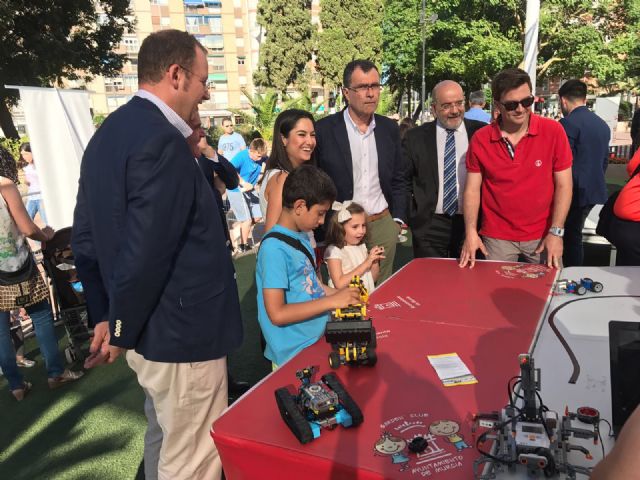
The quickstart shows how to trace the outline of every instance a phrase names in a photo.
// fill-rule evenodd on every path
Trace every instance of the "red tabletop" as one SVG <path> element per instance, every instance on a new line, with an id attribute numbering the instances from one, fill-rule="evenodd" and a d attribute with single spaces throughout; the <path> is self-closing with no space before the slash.
<path id="1" fill-rule="evenodd" d="M 538 321 L 542 316 L 556 273 L 539 266 L 480 261 L 473 270 L 460 270 L 454 260 L 420 259 L 411 262 L 373 293 L 370 299 L 370 310 L 378 335 L 378 364 L 374 367 L 342 367 L 335 372 L 364 413 L 364 422 L 356 428 L 337 427 L 334 431 L 323 430 L 320 437 L 302 446 L 282 421 L 275 402 L 274 391 L 283 386 L 298 387 L 295 371 L 309 365 L 320 367 L 315 379 L 330 371 L 327 359 L 331 347 L 322 339 L 285 364 L 232 406 L 213 426 L 213 435 L 221 456 L 227 479 L 311 478 L 316 479 L 377 479 L 434 477 L 446 479 L 472 479 L 473 461 L 478 457 L 469 421 L 473 412 L 498 410 L 506 403 L 506 381 L 518 371 L 517 354 L 529 351 Z M 457 352 L 479 381 L 474 385 L 444 387 L 427 359 L 427 355 Z M 408 452 L 406 445 L 414 436 L 424 436 L 428 442 L 428 450 L 418 455 Z"/>

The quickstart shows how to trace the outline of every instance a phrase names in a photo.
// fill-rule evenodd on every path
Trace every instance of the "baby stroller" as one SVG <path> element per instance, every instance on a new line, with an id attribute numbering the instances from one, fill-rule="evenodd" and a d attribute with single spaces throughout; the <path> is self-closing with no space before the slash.
<path id="1" fill-rule="evenodd" d="M 83 360 L 86 355 L 81 346 L 90 338 L 87 326 L 88 314 L 82 286 L 77 277 L 74 262 L 74 257 L 70 247 L 71 235 L 71 226 L 57 231 L 52 239 L 47 242 L 42 250 L 44 267 L 51 284 L 53 295 L 52 308 L 55 319 L 62 321 L 68 337 L 69 345 L 65 350 L 65 357 L 69 363 Z"/>

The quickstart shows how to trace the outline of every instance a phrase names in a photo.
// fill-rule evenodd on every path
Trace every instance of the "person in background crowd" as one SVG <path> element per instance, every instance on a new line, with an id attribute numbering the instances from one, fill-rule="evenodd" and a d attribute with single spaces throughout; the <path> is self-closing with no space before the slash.
<path id="1" fill-rule="evenodd" d="M 550 267 L 560 268 L 562 262 L 564 225 L 572 195 L 571 163 L 572 155 L 566 134 L 558 123 L 532 114 L 531 107 L 534 102 L 531 80 L 526 72 L 516 67 L 499 72 L 492 80 L 492 95 L 500 116 L 489 127 L 479 130 L 471 139 L 466 159 L 467 173 L 463 207 L 466 233 L 459 266 L 474 266 L 476 253 L 479 248 L 490 260 L 517 261 L 522 255 L 525 261 L 533 263 L 545 263 Z M 477 229 L 480 207 L 482 211 L 481 239 Z"/>
<path id="2" fill-rule="evenodd" d="M 630 155 L 633 156 L 640 147 L 640 106 L 635 111 L 634 115 L 633 115 L 631 124 L 630 133 L 632 142 L 631 151 Z"/>
<path id="3" fill-rule="evenodd" d="M 401 141 L 405 136 L 408 131 L 416 127 L 416 123 L 414 121 L 411 117 L 405 117 L 400 121 L 399 126 L 399 130 Z"/>
<path id="4" fill-rule="evenodd" d="M 9 325 L 10 310 L 25 306 L 32 320 L 34 328 L 46 366 L 49 388 L 55 388 L 83 377 L 83 372 L 66 369 L 58 347 L 49 298 L 49 291 L 38 269 L 34 266 L 30 278 L 18 286 L 0 286 L 0 295 L 2 302 L 0 313 L 0 366 L 13 396 L 18 401 L 22 401 L 32 388 L 32 384 L 24 380 L 16 361 L 16 352 L 12 343 Z M 0 203 L 0 273 L 18 272 L 32 254 L 25 237 L 44 243 L 54 237 L 54 230 L 50 227 L 39 228 L 28 215 L 17 187 L 18 179 L 17 166 L 15 160 L 7 150 L 0 146 L 0 195 L 3 199 Z M 25 305 L 16 305 L 16 297 L 26 295 L 31 298 Z"/>
<path id="5" fill-rule="evenodd" d="M 170 29 L 155 32 L 145 38 L 138 53 L 139 90 L 129 102 L 110 115 L 90 140 L 82 160 L 72 240 L 78 275 L 85 289 L 90 321 L 95 327 L 86 367 L 113 362 L 123 351 L 147 397 L 146 407 L 150 429 L 156 418 L 162 435 L 145 435 L 145 478 L 206 480 L 221 478 L 222 466 L 215 444 L 210 439 L 210 426 L 228 405 L 226 356 L 242 344 L 243 330 L 235 273 L 214 196 L 185 139 L 193 133 L 187 122 L 199 103 L 209 98 L 207 79 L 207 49 L 187 32 Z"/>
<path id="6" fill-rule="evenodd" d="M 218 153 L 226 158 L 230 161 L 232 160 L 234 156 L 242 150 L 246 149 L 246 144 L 242 136 L 238 133 L 234 131 L 234 126 L 230 117 L 225 117 L 222 121 L 222 127 L 224 132 L 220 137 L 218 141 Z"/>
<path id="7" fill-rule="evenodd" d="M 437 84 L 432 91 L 432 103 L 431 108 L 436 120 L 422 125 L 408 132 L 403 142 L 404 155 L 409 165 L 408 180 L 411 186 L 411 197 L 409 203 L 409 225 L 412 231 L 414 257 L 435 257 L 458 258 L 464 237 L 464 222 L 462 212 L 462 196 L 466 175 L 465 159 L 470 139 L 480 128 L 485 127 L 486 123 L 464 118 L 464 94 L 461 86 L 454 81 L 446 80 Z"/>
<path id="8" fill-rule="evenodd" d="M 481 90 L 472 92 L 469 96 L 469 110 L 464 113 L 464 118 L 466 119 L 479 121 L 487 124 L 491 122 L 491 114 L 484 110 L 486 105 L 484 92 Z"/>
<path id="9" fill-rule="evenodd" d="M 46 225 L 47 221 L 41 195 L 41 189 L 38 174 L 35 165 L 30 143 L 27 142 L 20 145 L 20 155 L 25 176 L 25 180 L 28 187 L 27 200 L 26 208 L 31 220 L 35 218 L 36 214 L 39 214 L 41 222 Z"/>
<path id="10" fill-rule="evenodd" d="M 250 144 L 249 148 L 241 151 L 232 158 L 231 162 L 237 172 L 239 179 L 239 186 L 234 189 L 228 189 L 227 193 L 233 212 L 240 223 L 240 243 L 238 247 L 240 252 L 250 251 L 254 246 L 248 244 L 251 237 L 253 226 L 263 220 L 258 196 L 256 191 L 256 185 L 262 172 L 262 166 L 258 163 L 266 153 L 266 144 L 263 139 L 254 139 Z"/>
<path id="11" fill-rule="evenodd" d="M 573 156 L 572 170 L 573 192 L 571 205 L 565 223 L 563 266 L 582 266 L 584 256 L 582 240 L 582 232 L 586 218 L 595 204 L 604 204 L 608 197 L 605 175 L 608 164 L 608 156 L 611 133 L 607 123 L 586 107 L 587 85 L 580 80 L 574 79 L 566 82 L 561 86 L 558 93 L 564 118 L 559 121 L 566 132 Z"/>
<path id="12" fill-rule="evenodd" d="M 407 216 L 407 206 L 409 187 L 406 177 L 407 165 L 402 154 L 399 127 L 395 121 L 375 113 L 380 97 L 381 88 L 379 71 L 375 64 L 367 60 L 355 60 L 344 66 L 342 94 L 348 105 L 344 110 L 319 120 L 316 129 L 318 141 L 317 152 L 318 166 L 330 176 L 336 185 L 338 201 L 352 200 L 363 206 L 368 216 L 368 249 L 378 246 L 384 247 L 385 257 L 381 262 L 379 284 L 392 274 L 398 236 Z"/>
<path id="13" fill-rule="evenodd" d="M 640 266 L 640 173 L 636 173 L 640 167 L 640 149 L 638 149 L 626 167 L 630 179 L 620 192 L 614 204 L 614 215 L 611 225 L 611 243 L 617 247 L 616 266 Z"/>

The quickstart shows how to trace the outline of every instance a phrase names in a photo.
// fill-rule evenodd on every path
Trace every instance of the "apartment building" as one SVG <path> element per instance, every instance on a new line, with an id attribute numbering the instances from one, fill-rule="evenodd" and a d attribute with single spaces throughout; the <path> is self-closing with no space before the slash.
<path id="1" fill-rule="evenodd" d="M 135 33 L 125 34 L 117 48 L 118 53 L 126 53 L 127 61 L 119 76 L 111 77 L 96 77 L 87 87 L 92 93 L 90 98 L 94 115 L 110 113 L 128 101 L 137 89 L 137 57 L 140 45 L 146 36 L 153 32 L 170 28 L 184 30 L 195 35 L 208 50 L 210 90 L 210 101 L 201 105 L 200 110 L 203 119 L 216 122 L 232 113 L 230 109 L 248 109 L 249 104 L 241 89 L 253 92 L 252 72 L 257 68 L 261 31 L 256 20 L 257 0 L 131 0 L 131 7 L 137 22 Z"/>

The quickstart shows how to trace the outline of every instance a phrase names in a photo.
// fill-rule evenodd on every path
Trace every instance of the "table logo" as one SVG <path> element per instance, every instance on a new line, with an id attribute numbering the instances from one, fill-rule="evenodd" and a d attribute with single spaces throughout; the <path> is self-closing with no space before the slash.
<path id="1" fill-rule="evenodd" d="M 428 413 L 423 412 L 397 416 L 380 424 L 381 433 L 374 443 L 373 452 L 375 457 L 384 457 L 401 472 L 418 477 L 429 477 L 436 474 L 461 467 L 464 459 L 462 452 L 466 449 L 471 449 L 460 432 L 460 423 L 447 419 L 431 420 Z M 413 441 L 421 438 L 427 443 L 423 451 L 414 453 L 410 447 Z"/>

